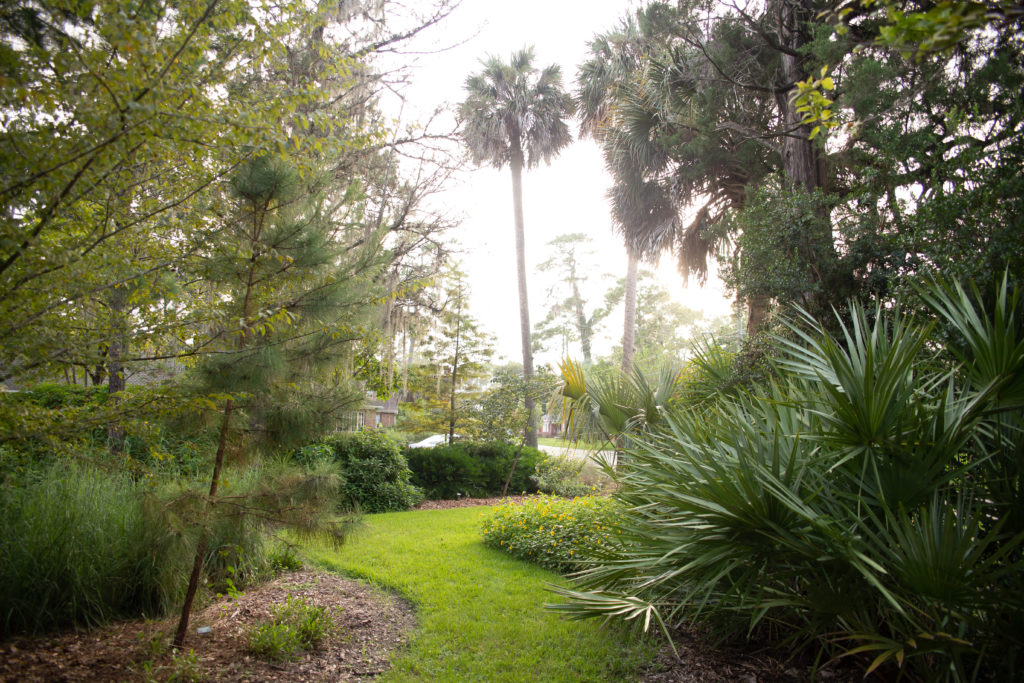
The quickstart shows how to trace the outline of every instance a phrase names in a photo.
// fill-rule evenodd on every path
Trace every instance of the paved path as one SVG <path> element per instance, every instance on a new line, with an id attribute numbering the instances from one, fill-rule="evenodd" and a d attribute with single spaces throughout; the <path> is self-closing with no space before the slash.
<path id="1" fill-rule="evenodd" d="M 592 460 L 596 462 L 609 461 L 614 457 L 614 451 L 606 450 L 596 451 L 574 446 L 563 447 L 539 445 L 539 449 L 544 452 L 553 455 L 567 455 L 574 458 Z"/>

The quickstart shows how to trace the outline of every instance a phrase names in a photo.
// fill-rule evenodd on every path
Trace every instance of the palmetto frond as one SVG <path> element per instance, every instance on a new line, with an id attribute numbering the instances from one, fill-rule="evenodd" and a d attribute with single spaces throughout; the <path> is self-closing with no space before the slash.
<path id="1" fill-rule="evenodd" d="M 475 163 L 493 165 L 500 168 L 516 159 L 528 167 L 536 166 L 540 161 L 547 162 L 572 140 L 565 119 L 575 111 L 572 99 L 562 88 L 560 67 L 552 66 L 539 70 L 533 66 L 533 48 L 512 53 L 508 64 L 493 56 L 482 62 L 483 71 L 468 77 L 464 85 L 468 96 L 459 109 L 463 138 Z"/>
<path id="2" fill-rule="evenodd" d="M 948 349 L 962 364 L 939 369 L 935 321 L 920 322 L 879 306 L 869 311 L 852 304 L 848 322 L 834 335 L 809 317 L 792 327 L 795 339 L 775 339 L 776 380 L 762 387 L 715 391 L 727 374 L 728 354 L 703 353 L 698 368 L 689 367 L 677 401 L 664 410 L 644 381 L 596 381 L 569 363 L 563 369 L 568 396 L 598 422 L 623 425 L 630 447 L 616 475 L 623 513 L 609 546 L 596 554 L 571 591 L 561 592 L 572 604 L 558 610 L 573 617 L 640 618 L 672 626 L 710 616 L 726 633 L 747 634 L 765 623 L 781 629 L 792 642 L 813 642 L 836 655 L 869 656 L 862 665 L 869 671 L 884 665 L 921 680 L 1009 680 L 1017 678 L 1024 655 L 1020 613 L 1024 612 L 1024 504 L 1021 499 L 1024 443 L 1024 331 L 1022 302 L 1006 283 L 985 306 L 981 295 L 954 284 L 928 286 L 920 293 L 952 330 Z"/>

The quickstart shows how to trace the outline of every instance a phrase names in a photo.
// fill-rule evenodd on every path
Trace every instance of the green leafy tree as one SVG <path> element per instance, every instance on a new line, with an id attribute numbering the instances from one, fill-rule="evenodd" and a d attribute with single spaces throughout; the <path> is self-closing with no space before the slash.
<path id="1" fill-rule="evenodd" d="M 655 280 L 653 273 L 645 270 L 639 273 L 637 287 L 635 321 L 636 355 L 635 365 L 643 372 L 650 374 L 659 371 L 662 366 L 680 367 L 692 344 L 692 336 L 703 314 L 672 300 L 670 293 Z M 627 286 L 626 280 L 620 280 L 615 292 L 610 293 L 612 298 L 618 298 L 618 293 Z"/>
<path id="2" fill-rule="evenodd" d="M 499 169 L 507 164 L 512 173 L 514 218 L 524 377 L 528 380 L 533 376 L 532 344 L 527 289 L 521 179 L 522 171 L 543 161 L 547 162 L 572 140 L 565 119 L 574 111 L 572 100 L 562 88 L 560 68 L 554 65 L 539 70 L 533 66 L 533 49 L 527 49 L 513 54 L 508 64 L 492 56 L 483 63 L 483 71 L 468 78 L 465 84 L 467 97 L 459 109 L 463 139 L 475 164 L 491 164 Z M 536 448 L 536 421 L 532 397 L 527 397 L 527 410 L 531 414 L 526 444 Z"/>
<path id="3" fill-rule="evenodd" d="M 541 366 L 528 384 L 524 380 L 521 368 L 518 364 L 510 363 L 495 370 L 488 386 L 479 401 L 478 427 L 475 436 L 485 441 L 515 442 L 524 432 L 527 426 L 527 414 L 523 398 L 527 393 L 531 394 L 536 405 L 546 406 L 550 403 L 557 387 L 558 379 L 547 366 Z"/>
<path id="4" fill-rule="evenodd" d="M 518 443 L 501 495 L 506 496 L 525 444 L 530 417 L 525 398 L 529 397 L 535 405 L 545 405 L 552 400 L 558 384 L 558 379 L 545 365 L 527 381 L 523 372 L 516 364 L 509 364 L 497 370 L 491 380 L 491 386 L 479 401 L 479 427 L 477 433 L 483 440 Z"/>

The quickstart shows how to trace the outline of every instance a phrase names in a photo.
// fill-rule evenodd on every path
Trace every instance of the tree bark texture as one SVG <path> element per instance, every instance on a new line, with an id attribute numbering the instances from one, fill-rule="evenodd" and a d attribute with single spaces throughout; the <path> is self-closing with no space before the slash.
<path id="1" fill-rule="evenodd" d="M 632 369 L 635 352 L 636 309 L 636 293 L 638 273 L 638 258 L 630 251 L 628 255 L 628 263 L 624 299 L 624 321 L 622 343 L 622 352 L 621 369 L 624 374 L 629 373 Z"/>
<path id="2" fill-rule="evenodd" d="M 824 170 L 819 150 L 809 138 L 810 128 L 800 124 L 802 117 L 790 100 L 791 88 L 776 95 L 784 129 L 787 133 L 782 140 L 782 163 L 784 175 L 793 186 L 802 186 L 810 192 L 824 185 Z M 778 6 L 778 35 L 781 45 L 797 53 L 810 41 L 809 24 L 814 18 L 815 11 L 810 0 L 781 0 Z M 783 51 L 780 55 L 780 79 L 783 85 L 793 84 L 805 78 L 805 57 Z"/>
<path id="3" fill-rule="evenodd" d="M 522 151 L 517 145 L 513 150 L 510 166 L 512 174 L 517 273 L 519 298 L 524 377 L 526 381 L 527 391 L 524 397 L 525 407 L 528 416 L 525 432 L 525 444 L 533 448 L 537 448 L 537 424 L 535 403 L 528 390 L 533 374 L 533 366 L 531 332 L 527 290 L 524 225 L 522 205 L 522 170 L 524 161 Z"/>
<path id="4" fill-rule="evenodd" d="M 457 376 L 459 361 L 461 322 L 461 289 L 459 295 L 459 303 L 456 318 L 456 333 L 454 359 L 452 369 L 450 404 L 450 416 L 448 436 L 448 444 L 450 445 L 454 443 L 456 416 L 456 398 Z"/>

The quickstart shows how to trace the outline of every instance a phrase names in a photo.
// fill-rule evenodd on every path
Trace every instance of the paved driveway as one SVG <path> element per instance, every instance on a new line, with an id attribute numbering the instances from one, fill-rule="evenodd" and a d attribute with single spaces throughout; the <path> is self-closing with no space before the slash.
<path id="1" fill-rule="evenodd" d="M 570 444 L 568 447 L 561 447 L 542 445 L 538 447 L 541 451 L 554 455 L 567 455 L 574 458 L 590 460 L 597 462 L 607 461 L 612 462 L 615 454 L 614 451 L 607 450 L 601 451 L 595 451 L 580 447 L 575 447 Z"/>

